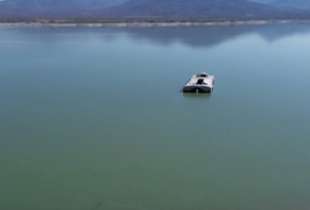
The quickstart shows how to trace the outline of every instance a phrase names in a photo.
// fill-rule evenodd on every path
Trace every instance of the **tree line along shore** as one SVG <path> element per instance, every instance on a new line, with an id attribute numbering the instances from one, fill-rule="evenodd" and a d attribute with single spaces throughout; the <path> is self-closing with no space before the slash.
<path id="1" fill-rule="evenodd" d="M 280 24 L 297 22 L 300 23 L 310 23 L 310 19 L 245 19 L 227 20 L 225 19 L 209 20 L 151 20 L 153 19 L 137 20 L 133 19 L 129 20 L 88 20 L 70 19 L 68 20 L 64 19 L 60 20 L 46 19 L 25 20 L 19 19 L 0 19 L 0 26 L 40 26 L 63 27 L 76 27 L 80 26 L 89 27 L 148 27 L 153 27 L 160 26 L 158 27 L 189 26 L 218 26 L 251 25 L 260 25 L 276 23 Z"/>

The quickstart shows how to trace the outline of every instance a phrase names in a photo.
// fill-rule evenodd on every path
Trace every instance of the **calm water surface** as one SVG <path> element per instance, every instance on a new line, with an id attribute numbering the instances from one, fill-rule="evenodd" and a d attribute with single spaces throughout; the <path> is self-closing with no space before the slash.
<path id="1" fill-rule="evenodd" d="M 243 27 L 94 29 L 80 28 L 0 28 L 0 205 L 0 209 L 5 210 L 194 210 L 308 210 L 310 205 L 310 109 L 310 25 L 297 25 L 241 26 Z M 192 74 L 201 71 L 207 71 L 216 75 L 217 81 L 214 94 L 210 96 L 194 96 L 181 94 L 179 90 Z"/>

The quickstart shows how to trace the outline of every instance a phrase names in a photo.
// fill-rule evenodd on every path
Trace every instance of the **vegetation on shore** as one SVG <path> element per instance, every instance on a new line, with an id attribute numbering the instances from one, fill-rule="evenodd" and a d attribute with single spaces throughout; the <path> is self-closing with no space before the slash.
<path id="1" fill-rule="evenodd" d="M 119 20 L 115 19 L 103 20 L 94 20 L 66 19 L 52 20 L 44 19 L 28 20 L 17 19 L 13 20 L 1 20 L 0 25 L 15 26 L 42 26 L 65 27 L 74 27 L 78 26 L 95 27 L 132 27 L 130 26 L 139 27 L 155 27 L 157 26 L 162 27 L 189 26 L 225 26 L 248 25 L 262 25 L 276 23 L 288 23 L 295 22 L 306 23 L 310 23 L 310 19 L 247 19 L 239 20 L 241 19 L 227 20 L 222 19 L 214 20 L 152 20 L 148 19 L 144 20 Z"/>

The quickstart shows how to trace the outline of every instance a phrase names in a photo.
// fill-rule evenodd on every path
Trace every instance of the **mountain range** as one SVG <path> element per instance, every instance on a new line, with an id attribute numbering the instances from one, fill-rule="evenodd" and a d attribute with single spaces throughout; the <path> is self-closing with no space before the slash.
<path id="1" fill-rule="evenodd" d="M 310 1 L 308 0 L 253 0 L 254 2 L 263 3 L 269 5 L 271 5 L 275 7 L 284 8 L 294 8 L 306 10 L 310 10 Z"/>
<path id="2" fill-rule="evenodd" d="M 37 19 L 41 18 L 52 19 L 98 19 L 102 20 L 109 19 L 120 19 L 124 20 L 131 19 L 167 19 L 171 20 L 178 19 L 190 20 L 197 19 L 201 20 L 208 19 L 261 19 L 284 18 L 303 18 L 310 17 L 310 0 L 4 0 L 0 1 L 0 20 L 21 19 Z"/>

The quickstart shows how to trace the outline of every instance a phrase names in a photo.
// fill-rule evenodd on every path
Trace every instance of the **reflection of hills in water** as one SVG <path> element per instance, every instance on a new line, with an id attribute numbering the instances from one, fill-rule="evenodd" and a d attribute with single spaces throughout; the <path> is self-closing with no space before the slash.
<path id="1" fill-rule="evenodd" d="M 71 28 L 51 28 L 47 27 L 29 28 L 16 28 L 10 29 L 19 33 L 9 34 L 7 37 L 18 36 L 22 33 L 23 38 L 27 37 L 32 40 L 44 40 L 50 42 L 56 41 L 58 42 L 72 40 L 78 37 L 85 39 L 85 35 L 91 35 L 90 38 L 94 36 L 97 39 L 103 39 L 106 41 L 111 41 L 124 34 L 130 38 L 137 41 L 143 41 L 143 40 L 161 45 L 167 45 L 175 43 L 181 43 L 193 47 L 210 47 L 218 45 L 228 40 L 251 34 L 260 36 L 268 42 L 273 42 L 291 35 L 297 34 L 310 33 L 310 24 L 269 24 L 271 25 L 251 26 L 223 26 L 201 27 L 145 27 L 147 28 L 140 27 L 132 28 L 134 27 L 124 28 L 89 28 L 85 27 Z"/>
<path id="2" fill-rule="evenodd" d="M 230 39 L 233 39 L 240 36 L 250 34 L 255 34 L 259 35 L 264 39 L 269 42 L 277 41 L 278 40 L 294 34 L 299 34 L 306 33 L 310 32 L 310 25 L 306 24 L 273 24 L 275 25 L 253 26 L 231 26 L 209 27 L 189 27 L 155 28 L 137 28 L 115 29 L 127 33 L 132 39 L 143 39 L 160 44 L 165 45 L 177 42 L 180 42 L 193 47 L 211 47 L 222 43 Z"/>

